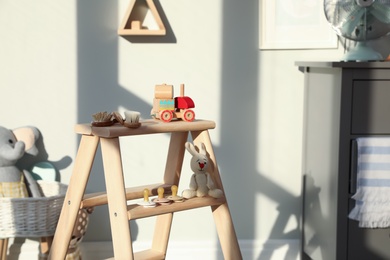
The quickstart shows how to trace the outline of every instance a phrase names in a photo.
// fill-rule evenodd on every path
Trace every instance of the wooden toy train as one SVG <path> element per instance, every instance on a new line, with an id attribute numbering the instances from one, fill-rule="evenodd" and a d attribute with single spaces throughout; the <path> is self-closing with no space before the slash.
<path id="1" fill-rule="evenodd" d="M 195 119 L 195 112 L 191 108 L 196 107 L 193 101 L 190 97 L 184 96 L 184 84 L 181 84 L 180 89 L 180 96 L 174 98 L 173 90 L 174 90 L 172 85 L 162 84 L 164 85 L 156 85 L 155 90 L 153 103 L 153 107 L 151 112 L 151 116 L 164 122 L 169 122 L 173 119 L 181 119 L 185 121 L 190 122 Z"/>

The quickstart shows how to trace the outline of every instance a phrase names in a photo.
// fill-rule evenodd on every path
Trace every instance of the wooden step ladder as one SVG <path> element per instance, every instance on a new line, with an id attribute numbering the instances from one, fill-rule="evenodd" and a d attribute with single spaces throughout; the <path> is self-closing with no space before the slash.
<path id="1" fill-rule="evenodd" d="M 64 259 L 71 237 L 71 233 L 75 224 L 78 210 L 82 208 L 88 208 L 108 204 L 114 254 L 115 259 L 165 259 L 167 250 L 170 231 L 174 212 L 209 206 L 212 212 L 221 246 L 225 259 L 238 260 L 242 259 L 241 254 L 226 198 L 215 199 L 210 197 L 199 198 L 195 197 L 182 203 L 174 203 L 168 206 L 151 208 L 145 208 L 136 204 L 127 205 L 128 200 L 144 198 L 143 192 L 145 188 L 149 189 L 152 195 L 157 195 L 157 188 L 163 187 L 166 193 L 170 193 L 171 186 L 179 184 L 186 143 L 189 134 L 191 134 L 194 144 L 204 143 L 209 156 L 213 177 L 217 188 L 223 189 L 222 183 L 208 130 L 216 127 L 214 121 L 196 120 L 190 123 L 179 120 L 174 122 L 166 123 L 156 120 L 144 120 L 139 128 L 131 129 L 118 124 L 106 127 L 94 127 L 88 124 L 80 124 L 75 126 L 75 132 L 82 135 L 77 155 L 54 238 L 49 255 L 49 260 Z M 119 137 L 153 134 L 166 133 L 171 134 L 165 172 L 161 183 L 129 188 L 125 188 L 120 149 Z M 142 218 L 156 216 L 156 225 L 151 249 L 134 253 L 132 247 L 129 220 Z M 102 192 L 90 194 L 84 194 L 99 143 L 101 147 L 106 188 L 106 192 Z"/>

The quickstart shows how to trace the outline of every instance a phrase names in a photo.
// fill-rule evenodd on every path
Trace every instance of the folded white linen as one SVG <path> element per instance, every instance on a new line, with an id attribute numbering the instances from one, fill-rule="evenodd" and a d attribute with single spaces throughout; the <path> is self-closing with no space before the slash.
<path id="1" fill-rule="evenodd" d="M 356 193 L 351 197 L 356 201 L 355 206 L 351 211 L 349 215 L 349 218 L 359 221 L 359 227 L 366 228 L 385 228 L 390 226 L 390 137 L 365 137 L 356 139 L 357 145 L 357 185 Z"/>

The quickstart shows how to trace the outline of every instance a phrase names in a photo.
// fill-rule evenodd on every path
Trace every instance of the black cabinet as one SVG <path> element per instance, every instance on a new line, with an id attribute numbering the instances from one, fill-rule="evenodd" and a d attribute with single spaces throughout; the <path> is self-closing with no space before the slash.
<path id="1" fill-rule="evenodd" d="M 348 214 L 356 203 L 351 197 L 354 193 L 356 181 L 353 165 L 354 160 L 353 145 L 355 138 L 369 136 L 390 136 L 390 63 L 384 62 L 297 62 L 296 64 L 304 74 L 305 99 L 303 165 L 303 178 L 302 253 L 303 259 L 328 260 L 390 259 L 390 229 L 368 229 L 358 228 L 358 222 L 348 219 Z"/>

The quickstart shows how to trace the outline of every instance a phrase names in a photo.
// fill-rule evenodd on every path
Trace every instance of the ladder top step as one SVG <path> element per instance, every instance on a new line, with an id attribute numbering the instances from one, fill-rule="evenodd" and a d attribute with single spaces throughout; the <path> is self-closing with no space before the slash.
<path id="1" fill-rule="evenodd" d="M 192 122 L 188 122 L 181 120 L 172 121 L 168 123 L 159 120 L 151 119 L 146 120 L 140 120 L 141 126 L 137 128 L 129 128 L 122 125 L 118 123 L 110 126 L 100 127 L 91 126 L 91 124 L 77 124 L 75 127 L 75 132 L 79 134 L 88 135 L 93 135 L 105 138 L 113 138 L 123 136 L 137 135 L 150 134 L 162 133 L 177 132 L 200 131 L 211 129 L 215 129 L 215 122 L 208 120 L 195 120 Z"/>

